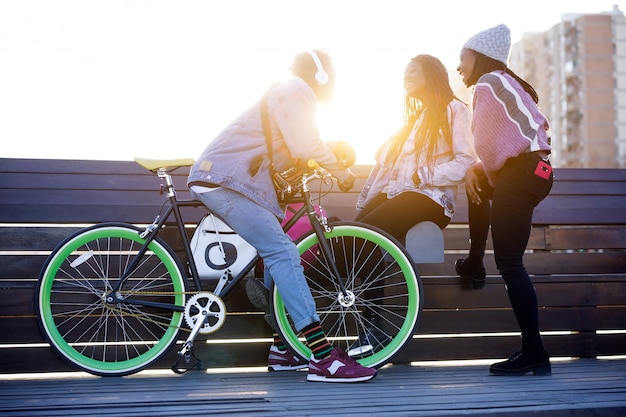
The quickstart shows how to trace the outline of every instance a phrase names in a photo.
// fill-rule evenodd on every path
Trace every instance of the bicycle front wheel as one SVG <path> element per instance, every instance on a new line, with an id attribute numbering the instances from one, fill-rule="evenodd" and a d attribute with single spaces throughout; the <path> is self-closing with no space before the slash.
<path id="1" fill-rule="evenodd" d="M 423 296 L 422 284 L 417 270 L 403 246 L 387 233 L 377 228 L 365 224 L 342 222 L 332 225 L 332 231 L 324 235 L 332 253 L 326 255 L 320 250 L 318 237 L 313 233 L 304 236 L 298 243 L 306 278 L 315 302 L 322 327 L 333 346 L 344 350 L 364 366 L 380 367 L 392 360 L 412 338 L 422 310 Z M 298 354 L 307 360 L 310 356 L 310 350 L 293 326 L 277 288 L 274 288 L 272 306 L 277 330 L 289 346 Z M 331 264 L 335 264 L 340 275 L 336 277 Z M 343 282 L 345 292 L 339 284 L 339 279 Z"/>
<path id="2" fill-rule="evenodd" d="M 140 229 L 128 224 L 107 223 L 80 230 L 62 242 L 51 254 L 42 269 L 36 293 L 36 304 L 38 321 L 44 335 L 58 354 L 73 365 L 92 374 L 104 376 L 119 376 L 134 373 L 150 365 L 162 356 L 174 343 L 184 315 L 180 311 L 185 302 L 185 279 L 176 256 L 167 245 L 157 239 L 152 241 L 116 295 L 119 302 L 112 303 L 106 298 L 145 242 L 140 236 Z"/>

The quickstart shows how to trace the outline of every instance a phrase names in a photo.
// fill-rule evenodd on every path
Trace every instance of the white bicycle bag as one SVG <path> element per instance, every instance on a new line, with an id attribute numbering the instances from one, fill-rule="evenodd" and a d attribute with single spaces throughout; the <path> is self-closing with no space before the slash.
<path id="1" fill-rule="evenodd" d="M 256 249 L 232 230 L 227 224 L 212 214 L 208 214 L 201 220 L 193 234 L 190 245 L 200 279 L 218 280 L 228 269 L 234 277 L 241 272 L 257 255 Z"/>

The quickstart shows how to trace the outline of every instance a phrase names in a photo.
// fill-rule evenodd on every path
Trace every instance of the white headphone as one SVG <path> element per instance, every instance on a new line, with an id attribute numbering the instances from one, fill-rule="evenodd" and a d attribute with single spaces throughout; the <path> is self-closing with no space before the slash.
<path id="1" fill-rule="evenodd" d="M 318 56 L 313 50 L 309 50 L 308 52 L 311 56 L 317 68 L 317 73 L 316 71 L 315 78 L 316 82 L 319 86 L 323 86 L 329 82 L 329 75 L 324 69 Z"/>

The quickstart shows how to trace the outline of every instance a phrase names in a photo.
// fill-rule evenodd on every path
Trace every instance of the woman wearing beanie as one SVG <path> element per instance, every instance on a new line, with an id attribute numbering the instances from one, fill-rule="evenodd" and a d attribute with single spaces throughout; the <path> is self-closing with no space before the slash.
<path id="1" fill-rule="evenodd" d="M 465 183 L 469 205 L 470 250 L 467 258 L 456 260 L 456 270 L 459 275 L 471 278 L 475 289 L 484 287 L 485 273 L 483 259 L 488 231 L 491 227 L 496 264 L 505 282 L 511 304 L 522 334 L 522 349 L 505 361 L 493 364 L 489 371 L 496 375 L 522 375 L 532 372 L 536 375 L 548 375 L 552 372 L 549 357 L 543 346 L 538 323 L 538 307 L 536 293 L 522 260 L 529 238 L 534 207 L 547 196 L 552 186 L 553 176 L 548 157 L 550 153 L 550 133 L 547 118 L 537 109 L 538 97 L 533 87 L 506 67 L 510 48 L 510 30 L 504 25 L 499 25 L 476 34 L 469 39 L 462 48 L 457 69 L 467 87 L 474 85 L 472 131 L 479 160 L 466 174 Z"/>

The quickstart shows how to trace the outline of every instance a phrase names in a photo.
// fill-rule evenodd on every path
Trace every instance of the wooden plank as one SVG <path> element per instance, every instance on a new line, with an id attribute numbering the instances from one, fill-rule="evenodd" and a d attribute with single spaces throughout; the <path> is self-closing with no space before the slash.
<path id="1" fill-rule="evenodd" d="M 442 334 L 519 332 L 519 328 L 512 309 L 508 309 L 488 310 L 471 309 L 463 310 L 424 310 L 420 319 L 417 334 L 437 335 Z M 598 308 L 588 307 L 551 308 L 541 306 L 539 310 L 540 326 L 542 331 L 574 331 L 572 332 L 622 329 L 626 320 L 626 306 Z M 626 347 L 622 347 L 622 351 L 626 354 Z"/>
<path id="2" fill-rule="evenodd" d="M 626 304 L 626 275 L 565 275 L 535 276 L 531 277 L 542 306 L 562 307 L 575 306 L 591 306 L 612 305 L 621 306 Z M 485 288 L 478 291 L 472 290 L 458 277 L 431 276 L 422 278 L 424 290 L 424 308 L 437 309 L 505 308 L 510 305 L 506 294 L 504 283 L 501 277 L 491 276 L 487 277 Z"/>
<path id="3" fill-rule="evenodd" d="M 22 252 L 29 251 L 50 251 L 60 242 L 81 227 L 41 227 L 37 226 L 25 227 L 19 227 L 9 226 L 7 227 L 0 227 L 0 233 L 3 237 L 0 241 L 0 251 L 18 251 Z M 1 272 L 0 276 L 4 276 Z"/>
<path id="4" fill-rule="evenodd" d="M 84 173 L 80 174 L 74 173 L 57 173 L 50 175 L 39 173 L 27 172 L 25 173 L 16 173 L 2 174 L 0 188 L 8 190 L 30 189 L 34 191 L 41 190 L 55 190 L 61 192 L 77 190 L 96 195 L 102 191 L 108 190 L 125 191 L 129 190 L 136 191 L 154 191 L 158 193 L 162 180 L 155 175 L 131 174 L 100 174 Z M 186 190 L 186 177 L 174 177 L 174 182 L 177 189 Z"/>
<path id="5" fill-rule="evenodd" d="M 518 331 L 508 335 L 482 333 L 478 334 L 466 333 L 437 338 L 430 337 L 420 338 L 419 334 L 394 358 L 393 363 L 405 363 L 417 361 L 466 360 L 505 358 L 521 349 L 521 340 Z M 602 350 L 596 335 L 587 333 L 575 333 L 573 334 L 543 335 L 542 339 L 546 349 L 552 357 L 594 357 L 598 355 L 609 354 Z M 612 342 L 624 340 L 618 335 L 611 335 Z"/>
<path id="6" fill-rule="evenodd" d="M 585 225 L 560 226 L 556 225 L 541 226 L 536 224 L 531 230 L 530 238 L 526 250 L 549 250 L 553 251 L 575 249 L 618 249 L 623 250 L 626 242 L 626 226 L 622 225 L 603 226 Z M 448 227 L 443 230 L 446 251 L 469 250 L 469 230 L 466 224 L 460 226 Z M 489 234 L 486 249 L 493 250 L 491 234 Z"/>
<path id="7" fill-rule="evenodd" d="M 626 252 L 574 252 L 548 253 L 544 252 L 526 253 L 523 258 L 525 267 L 530 275 L 562 274 L 622 274 L 626 271 L 624 265 L 626 265 Z M 464 258 L 466 254 L 455 254 L 445 253 L 444 262 L 437 264 L 422 264 L 418 266 L 422 276 L 455 276 L 454 263 L 458 258 Z M 488 275 L 500 275 L 492 254 L 487 254 L 483 261 Z"/>
<path id="8" fill-rule="evenodd" d="M 0 172 L 5 173 L 25 173 L 29 172 L 45 174 L 58 173 L 91 174 L 151 174 L 133 161 L 87 160 L 40 159 L 36 159 L 0 158 Z"/>
<path id="9" fill-rule="evenodd" d="M 212 338 L 225 339 L 246 339 L 267 338 L 271 336 L 271 329 L 267 326 L 261 312 L 229 312 L 224 324 L 216 334 L 210 336 Z M 47 342 L 40 330 L 34 311 L 27 315 L 15 315 L 5 314 L 0 317 L 0 328 L 3 330 L 0 333 L 0 345 L 7 344 L 31 344 L 43 343 Z M 181 331 L 179 338 L 186 338 L 188 335 L 188 328 L 183 322 L 183 326 L 186 331 Z M 206 339 L 208 336 L 199 336 L 200 340 Z"/>
<path id="10" fill-rule="evenodd" d="M 576 183 L 584 183 L 590 181 L 609 181 L 622 182 L 626 181 L 626 170 L 622 169 L 583 168 L 585 169 L 575 168 L 555 168 L 554 173 L 556 181 L 568 181 Z"/>
<path id="11" fill-rule="evenodd" d="M 200 339 L 196 343 L 195 354 L 202 362 L 203 369 L 213 368 L 261 366 L 267 366 L 267 356 L 271 340 L 268 336 L 265 341 L 250 343 L 238 343 L 204 344 Z M 45 346 L 39 347 L 27 346 L 6 347 L 0 350 L 3 359 L 3 363 L 0 369 L 0 374 L 4 374 L 79 371 L 79 370 L 56 354 L 51 348 Z M 165 355 L 148 369 L 169 369 L 178 359 L 177 352 L 181 344 L 175 346 Z M 185 366 L 184 361 L 180 363 L 181 369 Z"/>
<path id="12" fill-rule="evenodd" d="M 545 229 L 546 241 L 546 249 L 551 250 L 560 250 L 580 248 L 583 249 L 619 249 L 624 250 L 626 239 L 626 226 L 622 225 L 617 225 L 609 227 L 594 227 L 590 226 L 576 227 L 571 227 L 553 226 Z"/>
<path id="13" fill-rule="evenodd" d="M 14 201 L 10 203 L 0 204 L 0 222 L 11 223 L 86 223 L 117 222 L 138 223 L 142 224 L 151 223 L 159 212 L 163 203 L 163 199 L 151 202 L 149 198 L 123 202 L 115 203 L 117 192 L 109 192 L 112 194 L 100 198 L 111 198 L 110 205 L 104 205 L 85 194 L 77 201 L 70 203 L 66 200 L 54 198 L 47 202 L 42 200 L 40 205 L 27 205 Z M 197 223 L 206 212 L 206 208 L 184 208 L 183 217 L 187 223 Z M 0 199 L 5 194 L 0 189 Z M 133 199 L 138 198 L 134 194 Z"/>

